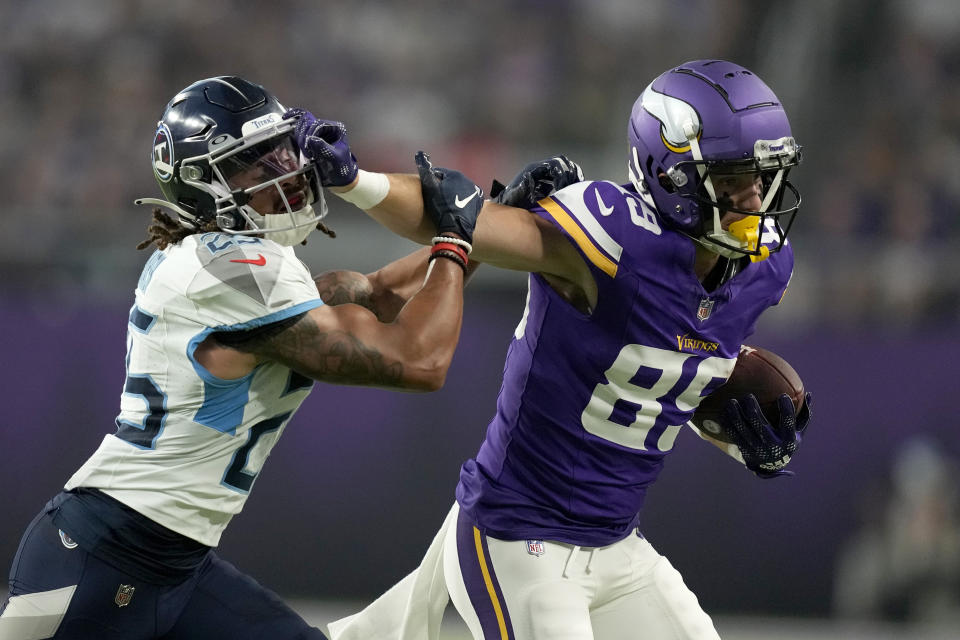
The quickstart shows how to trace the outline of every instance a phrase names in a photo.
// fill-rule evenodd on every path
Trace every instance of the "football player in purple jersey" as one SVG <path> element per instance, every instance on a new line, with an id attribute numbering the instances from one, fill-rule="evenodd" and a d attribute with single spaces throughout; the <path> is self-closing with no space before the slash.
<path id="1" fill-rule="evenodd" d="M 455 504 L 419 568 L 361 613 L 329 625 L 332 639 L 435 637 L 449 595 L 475 639 L 594 638 L 717 639 L 712 621 L 669 561 L 655 550 L 638 526 L 645 495 L 699 402 L 731 374 L 740 349 L 763 311 L 780 302 L 793 272 L 793 252 L 787 238 L 801 199 L 787 175 L 802 159 L 784 110 L 775 93 L 750 70 L 723 60 L 687 62 L 658 76 L 640 93 L 628 121 L 628 183 L 577 180 L 554 162 L 555 178 L 542 181 L 525 172 L 496 201 L 486 203 L 474 234 L 473 259 L 530 273 L 527 304 L 507 353 L 502 388 L 480 452 L 462 465 Z M 419 177 L 358 172 L 357 179 L 335 191 L 399 234 L 427 244 L 433 232 L 422 207 L 439 202 L 466 205 L 481 192 L 446 181 L 447 171 L 418 156 Z M 809 397 L 798 413 L 785 395 L 777 415 L 763 415 L 752 395 L 731 401 L 722 422 L 731 446 L 700 433 L 763 479 L 783 475 L 809 419 Z M 341 126 L 301 112 L 297 138 L 303 152 L 332 174 L 355 170 Z"/>

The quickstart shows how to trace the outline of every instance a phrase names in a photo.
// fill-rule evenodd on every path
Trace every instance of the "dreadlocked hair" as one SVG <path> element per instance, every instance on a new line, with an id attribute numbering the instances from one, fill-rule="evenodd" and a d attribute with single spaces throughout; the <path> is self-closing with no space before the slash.
<path id="1" fill-rule="evenodd" d="M 336 238 L 336 232 L 332 229 L 328 227 L 322 222 L 318 222 L 315 229 L 320 231 L 326 235 L 331 238 Z M 304 239 L 300 244 L 305 246 L 307 243 L 307 239 Z"/>
<path id="2" fill-rule="evenodd" d="M 189 236 L 197 233 L 222 231 L 213 219 L 195 229 L 189 229 L 181 225 L 169 214 L 158 207 L 153 209 L 151 224 L 147 227 L 148 238 L 139 243 L 136 248 L 140 251 L 154 244 L 159 250 L 164 250 L 169 246 L 177 243 Z M 336 238 L 336 232 L 319 221 L 315 228 L 331 238 Z M 301 243 L 306 245 L 306 239 Z"/>
<path id="3" fill-rule="evenodd" d="M 336 232 L 332 229 L 328 227 L 322 222 L 317 222 L 316 229 L 320 231 L 326 235 L 331 238 L 336 238 Z M 306 240 L 302 243 L 306 245 Z"/>
<path id="4" fill-rule="evenodd" d="M 147 227 L 148 238 L 139 243 L 136 248 L 140 250 L 147 248 L 152 244 L 156 246 L 159 250 L 163 250 L 169 246 L 177 243 L 189 236 L 199 232 L 220 231 L 215 221 L 211 220 L 196 229 L 189 229 L 181 225 L 170 215 L 158 207 L 153 209 L 151 224 Z"/>

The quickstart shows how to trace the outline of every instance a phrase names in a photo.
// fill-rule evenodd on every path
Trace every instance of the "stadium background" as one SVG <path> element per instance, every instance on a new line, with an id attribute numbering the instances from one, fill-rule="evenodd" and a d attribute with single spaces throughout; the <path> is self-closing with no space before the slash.
<path id="1" fill-rule="evenodd" d="M 201 77 L 233 73 L 264 84 L 285 103 L 346 122 L 360 165 L 370 170 L 413 171 L 413 152 L 426 148 L 437 164 L 460 168 L 483 185 L 512 177 L 527 161 L 562 152 L 579 161 L 588 178 L 626 180 L 626 119 L 634 99 L 656 73 L 688 59 L 723 56 L 758 72 L 782 98 L 805 156 L 795 177 L 805 201 L 791 238 L 798 252 L 796 274 L 785 301 L 762 320 L 754 340 L 791 360 L 816 395 L 815 418 L 790 480 L 759 482 L 686 431 L 649 498 L 643 529 L 680 570 L 726 637 L 788 637 L 948 637 L 960 624 L 960 529 L 957 498 L 960 278 L 954 259 L 960 248 L 960 7 L 950 0 L 744 1 L 522 0 L 373 2 L 242 1 L 0 0 L 0 310 L 4 356 L 0 374 L 0 562 L 5 572 L 23 528 L 111 428 L 123 379 L 126 315 L 145 254 L 133 248 L 143 237 L 150 210 L 133 207 L 134 197 L 158 194 L 148 163 L 150 141 L 163 105 L 178 89 Z M 222 555 L 298 604 L 318 599 L 340 612 L 375 596 L 415 566 L 451 503 L 460 463 L 475 452 L 494 407 L 505 348 L 522 311 L 526 277 L 484 267 L 469 288 L 463 338 L 444 391 L 424 396 L 318 386 L 272 454 L 246 508 L 224 535 Z M 336 198 L 329 198 L 335 241 L 316 235 L 299 254 L 316 273 L 333 267 L 369 271 L 412 248 Z"/>

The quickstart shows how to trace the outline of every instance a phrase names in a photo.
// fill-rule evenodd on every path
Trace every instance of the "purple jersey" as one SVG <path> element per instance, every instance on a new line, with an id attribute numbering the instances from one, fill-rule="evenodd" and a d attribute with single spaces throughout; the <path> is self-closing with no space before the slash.
<path id="1" fill-rule="evenodd" d="M 724 382 L 733 370 L 741 344 L 752 332 L 759 314 L 780 301 L 792 273 L 793 257 L 789 244 L 763 262 L 753 263 L 709 294 L 694 275 L 695 244 L 687 237 L 663 227 L 650 198 L 610 182 L 580 182 L 544 200 L 534 212 L 556 224 L 577 247 L 592 270 L 599 289 L 594 313 L 585 316 L 562 298 L 537 274 L 530 275 L 527 307 L 509 348 L 496 412 L 477 457 L 462 465 L 457 501 L 487 535 L 503 539 L 540 538 L 586 546 L 604 546 L 622 539 L 637 525 L 647 487 L 655 481 L 680 429 L 686 424 L 702 397 Z"/>

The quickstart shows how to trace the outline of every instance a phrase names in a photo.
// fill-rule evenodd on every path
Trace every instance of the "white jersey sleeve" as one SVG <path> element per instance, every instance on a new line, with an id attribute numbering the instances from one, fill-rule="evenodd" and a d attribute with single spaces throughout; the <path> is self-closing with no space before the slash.
<path id="1" fill-rule="evenodd" d="M 265 460 L 289 420 L 312 388 L 312 380 L 278 363 L 263 363 L 242 379 L 217 379 L 194 358 L 195 349 L 214 331 L 240 331 L 287 319 L 323 304 L 309 272 L 292 251 L 269 240 L 211 233 L 194 235 L 151 256 L 139 281 L 128 325 L 126 375 L 116 433 L 105 436 L 97 452 L 67 481 L 66 488 L 95 487 L 170 529 L 213 547 L 232 516 L 240 511 Z"/>

